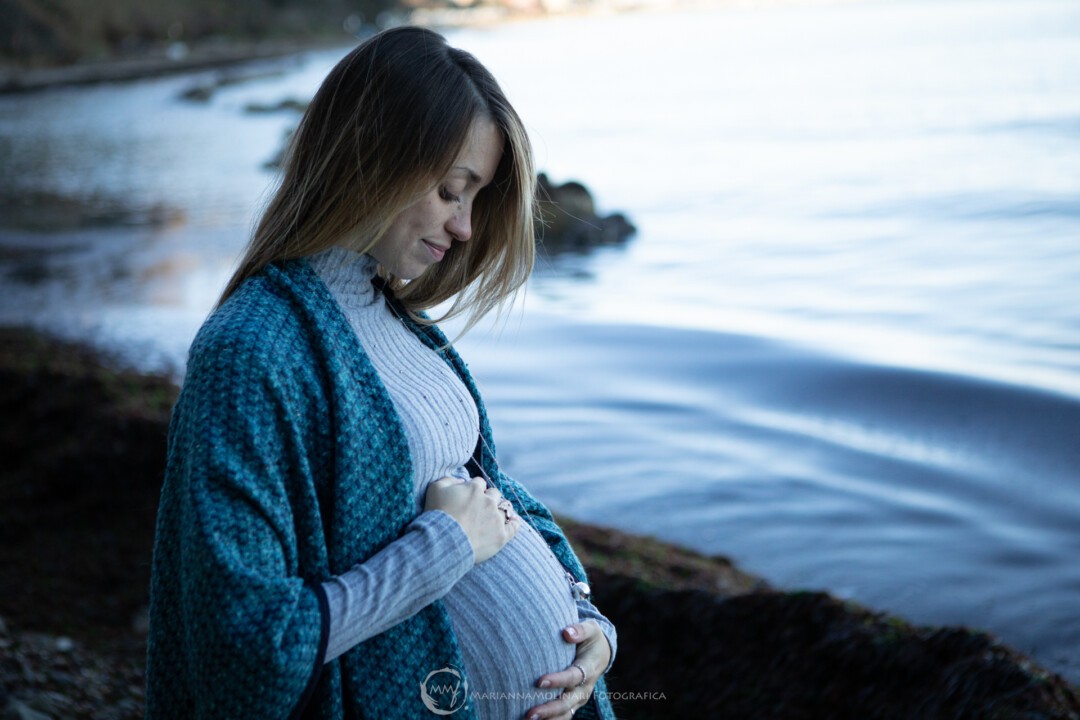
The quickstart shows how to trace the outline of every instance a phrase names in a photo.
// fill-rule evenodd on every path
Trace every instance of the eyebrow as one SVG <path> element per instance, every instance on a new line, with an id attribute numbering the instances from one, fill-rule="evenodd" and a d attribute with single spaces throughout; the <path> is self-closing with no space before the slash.
<path id="1" fill-rule="evenodd" d="M 464 166 L 455 166 L 454 170 L 464 171 L 471 182 L 475 184 L 479 184 L 482 182 L 482 178 L 472 169 Z"/>

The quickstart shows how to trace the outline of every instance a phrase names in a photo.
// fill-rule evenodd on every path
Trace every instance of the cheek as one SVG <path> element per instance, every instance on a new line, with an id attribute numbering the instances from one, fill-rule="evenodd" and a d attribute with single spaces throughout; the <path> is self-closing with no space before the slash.
<path id="1" fill-rule="evenodd" d="M 394 234 L 399 242 L 403 242 L 414 236 L 419 232 L 422 225 L 421 217 L 424 213 L 418 212 L 418 208 L 414 208 L 398 217 L 394 224 Z"/>
<path id="2" fill-rule="evenodd" d="M 402 213 L 395 221 L 393 227 L 393 233 L 396 245 L 405 246 L 415 240 L 437 233 L 444 222 L 444 218 L 447 214 L 445 207 L 441 202 L 429 198 L 425 198 Z"/>
<path id="3" fill-rule="evenodd" d="M 425 203 L 418 213 L 415 219 L 415 227 L 422 232 L 426 232 L 440 225 L 440 205 L 429 200 Z"/>

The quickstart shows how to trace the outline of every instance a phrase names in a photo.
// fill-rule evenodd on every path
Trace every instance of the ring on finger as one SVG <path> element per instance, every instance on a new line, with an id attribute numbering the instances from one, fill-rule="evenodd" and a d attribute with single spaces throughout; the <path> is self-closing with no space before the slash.
<path id="1" fill-rule="evenodd" d="M 581 687 L 585 685 L 587 680 L 587 674 L 584 668 L 580 664 L 576 663 L 572 663 L 572 666 L 578 668 L 582 675 L 582 680 L 576 687 Z"/>

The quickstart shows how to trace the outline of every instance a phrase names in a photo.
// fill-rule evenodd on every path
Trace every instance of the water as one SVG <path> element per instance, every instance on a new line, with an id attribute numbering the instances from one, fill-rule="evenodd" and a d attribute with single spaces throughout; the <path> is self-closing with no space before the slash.
<path id="1" fill-rule="evenodd" d="M 542 167 L 557 180 L 579 178 L 593 189 L 602 208 L 628 211 L 641 233 L 628 247 L 546 262 L 501 333 L 474 333 L 460 342 L 493 411 L 503 464 L 554 508 L 593 521 L 657 535 L 710 552 L 724 553 L 783 586 L 825 588 L 921 622 L 967 623 L 984 628 L 1080 682 L 1080 441 L 1080 4 L 1066 0 L 939 0 L 718 8 L 525 23 L 452 33 L 496 73 L 530 128 Z M 144 365 L 181 367 L 186 346 L 228 275 L 272 176 L 263 168 L 294 116 L 244 114 L 245 104 L 309 96 L 341 51 L 255 67 L 261 78 L 221 88 L 207 104 L 185 103 L 178 94 L 215 73 L 0 99 L 0 198 L 42 189 L 125 210 L 128 225 L 44 232 L 0 229 L 1 322 L 32 322 L 119 349 Z"/>

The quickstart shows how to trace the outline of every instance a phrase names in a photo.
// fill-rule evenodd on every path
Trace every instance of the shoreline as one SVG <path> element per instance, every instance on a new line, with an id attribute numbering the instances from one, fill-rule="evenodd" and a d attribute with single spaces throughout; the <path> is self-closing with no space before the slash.
<path id="1" fill-rule="evenodd" d="M 257 61 L 281 59 L 302 53 L 346 45 L 344 41 L 339 43 L 327 40 L 319 42 L 296 43 L 279 41 L 211 43 L 185 50 L 183 55 L 170 57 L 167 51 L 135 57 L 79 62 L 62 66 L 19 69 L 8 67 L 0 67 L 0 95 L 11 95 L 57 88 L 132 81 L 218 68 L 224 68 Z"/>
<path id="2" fill-rule="evenodd" d="M 131 81 L 282 58 L 307 52 L 339 47 L 352 47 L 379 28 L 364 26 L 355 34 L 323 35 L 301 41 L 234 39 L 218 37 L 191 44 L 180 42 L 160 45 L 138 55 L 123 55 L 100 59 L 82 59 L 66 64 L 19 67 L 9 61 L 0 62 L 0 96 L 42 91 L 47 89 Z M 644 12 L 662 13 L 717 8 L 739 10 L 791 5 L 811 6 L 858 2 L 863 0 L 667 0 L 651 3 L 646 0 L 595 0 L 591 2 L 562 1 L 530 6 L 484 5 L 451 8 L 421 7 L 408 10 L 394 21 L 431 28 L 437 31 L 471 28 L 489 28 L 501 25 L 564 18 L 590 18 Z"/>
<path id="3" fill-rule="evenodd" d="M 1080 689 L 984 632 L 961 627 L 923 627 L 820 592 L 779 591 L 720 555 L 706 555 L 648 537 L 558 517 L 589 573 L 598 605 L 620 629 L 620 655 L 608 678 L 612 692 L 653 694 L 646 699 L 623 701 L 620 717 L 790 717 L 792 712 L 820 717 L 842 708 L 845 716 L 901 717 L 980 717 L 992 708 L 1009 716 L 1080 718 Z M 0 407 L 9 420 L 0 445 L 9 461 L 0 477 L 0 523 L 5 541 L 0 549 L 0 641 L 32 671 L 33 680 L 4 672 L 0 685 L 10 698 L 34 709 L 47 692 L 67 698 L 69 709 L 99 709 L 83 684 L 72 683 L 70 663 L 91 664 L 117 717 L 139 717 L 150 547 L 164 457 L 166 428 L 177 388 L 170 379 L 120 368 L 84 344 L 64 342 L 25 327 L 0 329 Z"/>

